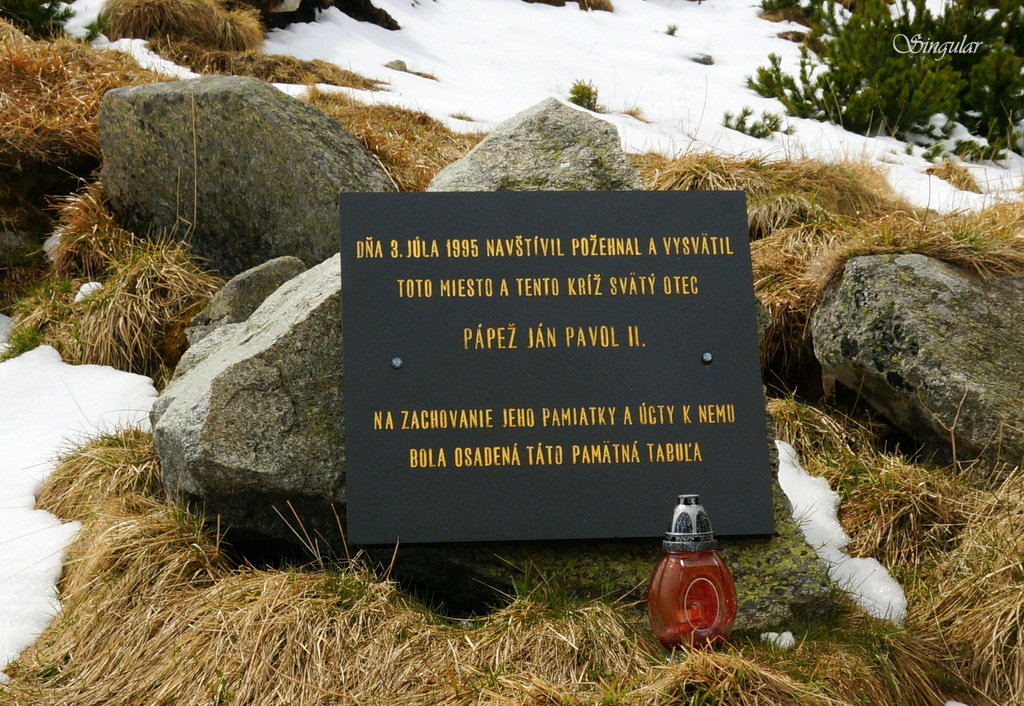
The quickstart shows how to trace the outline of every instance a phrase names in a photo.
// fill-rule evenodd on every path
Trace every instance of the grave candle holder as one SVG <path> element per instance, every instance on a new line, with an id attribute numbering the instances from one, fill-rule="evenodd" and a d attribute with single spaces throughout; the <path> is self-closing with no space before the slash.
<path id="1" fill-rule="evenodd" d="M 673 514 L 671 526 L 662 543 L 663 555 L 654 572 L 648 591 L 648 610 L 651 626 L 659 642 L 668 649 L 680 647 L 712 648 L 724 642 L 731 630 L 737 611 L 735 587 L 730 571 L 716 550 L 719 543 L 714 538 L 710 521 L 697 495 L 681 495 Z"/>

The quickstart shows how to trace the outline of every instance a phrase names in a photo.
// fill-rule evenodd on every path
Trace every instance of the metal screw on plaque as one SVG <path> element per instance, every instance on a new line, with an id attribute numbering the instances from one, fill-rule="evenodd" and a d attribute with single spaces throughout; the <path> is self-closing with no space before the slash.
<path id="1" fill-rule="evenodd" d="M 704 365 L 710 365 L 713 361 L 713 355 L 709 352 L 704 352 L 701 359 Z"/>
<path id="2" fill-rule="evenodd" d="M 403 367 L 404 363 L 403 359 L 399 357 L 394 357 L 391 361 L 391 365 L 395 370 L 399 369 Z"/>

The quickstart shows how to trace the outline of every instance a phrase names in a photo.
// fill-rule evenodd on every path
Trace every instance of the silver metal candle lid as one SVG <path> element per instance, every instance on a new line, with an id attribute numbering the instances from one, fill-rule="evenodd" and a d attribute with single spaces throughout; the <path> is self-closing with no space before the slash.
<path id="1" fill-rule="evenodd" d="M 699 495 L 693 494 L 678 495 L 678 502 L 673 513 L 670 529 L 665 535 L 662 545 L 664 551 L 705 551 L 718 548 L 718 542 L 714 538 L 710 521 L 700 501 Z"/>

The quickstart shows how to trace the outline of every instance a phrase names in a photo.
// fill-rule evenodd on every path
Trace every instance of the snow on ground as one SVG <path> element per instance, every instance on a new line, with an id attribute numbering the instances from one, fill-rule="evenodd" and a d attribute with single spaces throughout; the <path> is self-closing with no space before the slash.
<path id="1" fill-rule="evenodd" d="M 876 559 L 868 558 L 851 558 L 844 550 L 850 539 L 838 520 L 840 498 L 824 478 L 810 476 L 800 465 L 796 452 L 788 443 L 777 441 L 780 459 L 779 484 L 792 503 L 794 517 L 800 525 L 806 540 L 828 566 L 831 580 L 848 592 L 863 610 L 873 616 L 902 623 L 907 611 L 907 602 L 902 588 Z"/>
<path id="2" fill-rule="evenodd" d="M 943 212 L 978 209 L 1000 198 L 1020 199 L 1024 159 L 1014 156 L 1000 166 L 989 163 L 970 167 L 985 193 L 963 192 L 924 172 L 931 164 L 920 156 L 923 150 L 889 137 L 864 137 L 830 124 L 805 119 L 785 118 L 793 133 L 760 140 L 722 126 L 723 116 L 750 107 L 758 119 L 763 112 L 785 115 L 780 102 L 761 97 L 746 87 L 746 81 L 772 52 L 781 56 L 783 68 L 794 74 L 799 62 L 799 45 L 776 37 L 780 31 L 804 29 L 796 24 L 762 21 L 757 0 L 709 0 L 699 3 L 682 0 L 615 0 L 615 12 L 580 12 L 573 3 L 561 8 L 512 0 L 439 0 L 432 2 L 381 0 L 376 4 L 391 13 L 404 29 L 393 32 L 351 19 L 333 7 L 323 12 L 316 23 L 298 24 L 269 32 L 264 51 L 330 61 L 363 75 L 391 83 L 387 92 L 347 91 L 366 102 L 384 102 L 422 110 L 459 131 L 488 130 L 506 118 L 550 96 L 565 99 L 575 80 L 591 82 L 607 112 L 599 116 L 617 126 L 627 152 L 657 151 L 672 156 L 695 150 L 776 158 L 811 157 L 825 161 L 866 160 L 880 167 L 894 188 L 915 204 Z M 404 60 L 411 70 L 431 74 L 437 81 L 383 67 L 394 59 Z M 631 109 L 640 109 L 643 120 L 624 114 Z M 946 0 L 930 0 L 937 11 Z"/>
<path id="3" fill-rule="evenodd" d="M 785 116 L 781 102 L 759 96 L 745 85 L 772 52 L 781 56 L 783 69 L 794 75 L 799 64 L 799 45 L 777 37 L 780 31 L 805 29 L 795 23 L 762 21 L 758 0 L 615 0 L 615 12 L 582 12 L 573 3 L 560 7 L 509 0 L 375 0 L 403 26 L 396 32 L 352 19 L 334 7 L 322 12 L 315 23 L 300 23 L 268 32 L 263 51 L 328 61 L 365 76 L 388 82 L 387 91 L 342 90 L 364 102 L 393 104 L 426 112 L 457 131 L 488 131 L 507 118 L 551 96 L 565 100 L 574 81 L 591 82 L 607 111 L 598 116 L 617 126 L 627 152 L 657 151 L 672 157 L 695 150 L 734 155 L 818 159 L 823 161 L 864 160 L 880 168 L 893 187 L 913 204 L 943 212 L 979 209 L 1000 200 L 1020 200 L 1024 181 L 1024 158 L 1014 155 L 999 164 L 982 163 L 969 166 L 984 193 L 964 192 L 925 172 L 932 164 L 921 157 L 924 150 L 889 137 L 863 137 L 831 124 L 796 118 L 783 119 L 793 134 L 757 139 L 723 126 L 723 115 L 751 107 L 757 120 L 764 112 Z M 139 39 L 109 42 L 102 37 L 96 45 L 129 52 L 147 67 L 184 79 L 196 75 L 150 53 Z M 71 33 L 81 35 L 102 7 L 103 0 L 78 0 L 71 6 L 77 13 L 68 26 Z M 405 61 L 411 71 L 433 75 L 437 80 L 383 66 L 396 59 Z M 928 0 L 932 11 L 940 12 L 948 0 Z M 295 96 L 302 88 L 278 86 Z M 639 118 L 625 112 L 639 110 Z"/>
<path id="4" fill-rule="evenodd" d="M 36 496 L 46 476 L 53 469 L 55 456 L 77 441 L 128 426 L 148 427 L 148 411 L 156 395 L 151 379 L 101 366 L 72 366 L 63 363 L 55 349 L 43 346 L 0 364 L 0 670 L 12 661 L 41 634 L 60 606 L 56 587 L 67 548 L 78 528 L 78 522 L 63 523 L 49 512 L 34 509 Z M 6 339 L 5 317 L 0 316 L 0 349 Z M 0 671 L 0 684 L 7 679 Z"/>
<path id="5" fill-rule="evenodd" d="M 780 634 L 776 632 L 769 632 L 761 633 L 760 637 L 762 641 L 771 644 L 784 651 L 791 649 L 796 645 L 796 640 L 792 632 L 786 631 Z"/>

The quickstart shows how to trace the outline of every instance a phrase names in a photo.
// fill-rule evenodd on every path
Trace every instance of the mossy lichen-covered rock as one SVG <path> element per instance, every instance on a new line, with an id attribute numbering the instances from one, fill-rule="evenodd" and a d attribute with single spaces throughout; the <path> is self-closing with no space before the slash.
<path id="1" fill-rule="evenodd" d="M 114 89 L 103 96 L 98 121 L 103 158 L 102 178 L 112 208 L 123 223 L 141 235 L 169 235 L 188 240 L 196 254 L 204 258 L 223 275 L 233 275 L 277 256 L 292 255 L 313 266 L 337 252 L 338 213 L 337 194 L 341 191 L 393 191 L 393 183 L 367 150 L 338 123 L 320 110 L 288 96 L 268 84 L 253 78 L 219 76 Z"/>
<path id="2" fill-rule="evenodd" d="M 622 152 L 617 131 L 608 123 L 551 98 L 514 116 L 500 125 L 464 157 L 439 172 L 428 187 L 427 191 L 604 190 L 635 190 L 643 188 L 639 175 Z"/>
<path id="3" fill-rule="evenodd" d="M 824 371 L 858 394 L 896 425 L 946 460 L 969 461 L 981 458 L 989 469 L 999 465 L 1018 466 L 1024 461 L 1024 330 L 1024 277 L 1005 276 L 982 278 L 946 263 L 918 254 L 859 256 L 848 261 L 841 276 L 826 292 L 812 319 L 813 346 Z"/>

